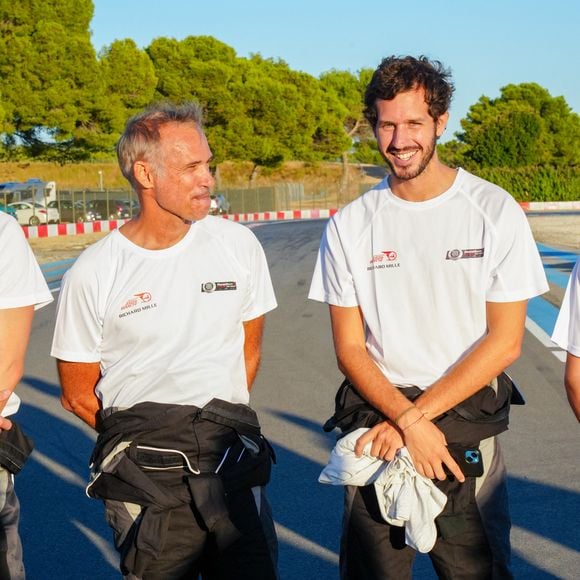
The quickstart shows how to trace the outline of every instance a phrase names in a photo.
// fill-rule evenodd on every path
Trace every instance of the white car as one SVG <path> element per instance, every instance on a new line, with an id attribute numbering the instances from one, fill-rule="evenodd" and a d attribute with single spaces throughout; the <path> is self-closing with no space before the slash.
<path id="1" fill-rule="evenodd" d="M 54 208 L 48 208 L 37 202 L 15 202 L 8 204 L 8 207 L 12 207 L 16 213 L 17 220 L 20 225 L 35 225 L 51 223 L 60 223 L 60 218 L 58 209 Z"/>

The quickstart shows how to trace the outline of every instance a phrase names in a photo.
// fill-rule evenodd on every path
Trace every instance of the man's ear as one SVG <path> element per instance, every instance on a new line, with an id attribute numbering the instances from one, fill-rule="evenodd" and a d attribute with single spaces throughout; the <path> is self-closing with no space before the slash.
<path id="1" fill-rule="evenodd" d="M 436 132 L 437 138 L 441 137 L 443 133 L 445 130 L 447 123 L 449 119 L 449 112 L 446 112 L 443 114 L 437 119 L 436 124 Z"/>
<path id="2" fill-rule="evenodd" d="M 150 165 L 147 161 L 141 160 L 135 162 L 133 166 L 133 172 L 135 180 L 138 182 L 142 189 L 149 189 L 153 187 L 154 183 L 154 177 Z"/>

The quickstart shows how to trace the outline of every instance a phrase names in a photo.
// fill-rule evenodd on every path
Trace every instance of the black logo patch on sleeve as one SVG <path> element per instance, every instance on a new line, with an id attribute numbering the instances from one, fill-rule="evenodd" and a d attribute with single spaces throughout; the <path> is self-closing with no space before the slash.
<path id="1" fill-rule="evenodd" d="M 472 259 L 475 258 L 484 258 L 484 248 L 479 248 L 477 249 L 466 249 L 462 250 L 456 249 L 447 251 L 446 256 L 446 260 Z"/>
<path id="2" fill-rule="evenodd" d="M 233 291 L 237 290 L 237 285 L 236 281 L 222 281 L 220 282 L 206 282 L 201 284 L 201 292 L 206 293 L 211 293 L 215 291 Z"/>

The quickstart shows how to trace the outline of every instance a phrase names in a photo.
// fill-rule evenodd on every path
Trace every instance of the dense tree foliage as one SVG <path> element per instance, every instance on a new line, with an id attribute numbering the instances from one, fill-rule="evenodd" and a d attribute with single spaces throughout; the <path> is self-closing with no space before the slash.
<path id="1" fill-rule="evenodd" d="M 463 132 L 458 135 L 459 141 L 467 146 L 463 151 L 464 159 L 481 167 L 523 167 L 535 165 L 578 165 L 580 161 L 580 117 L 570 109 L 563 97 L 552 97 L 546 89 L 534 83 L 503 86 L 499 99 L 491 99 L 484 96 L 470 108 L 467 118 L 461 121 Z"/>
<path id="2" fill-rule="evenodd" d="M 158 80 L 154 66 L 147 54 L 138 48 L 133 40 L 127 39 L 114 41 L 110 46 L 104 49 L 99 56 L 101 79 L 104 85 L 105 93 L 108 100 L 107 109 L 113 115 L 119 117 L 111 127 L 116 131 L 122 130 L 127 116 L 134 114 L 149 104 L 154 97 Z"/>
<path id="3" fill-rule="evenodd" d="M 203 105 L 206 115 L 206 131 L 218 160 L 231 159 L 254 161 L 255 166 L 274 166 L 288 159 L 315 160 L 339 155 L 345 143 L 336 139 L 334 134 L 340 134 L 339 120 L 331 114 L 323 92 L 316 78 L 304 73 L 292 71 L 286 63 L 254 55 L 250 59 L 238 58 L 231 48 L 210 37 L 189 37 L 181 41 L 164 38 L 156 39 L 147 50 L 158 76 L 157 97 L 175 100 L 195 99 Z"/>
<path id="4" fill-rule="evenodd" d="M 155 99 L 196 100 L 204 106 L 206 131 L 217 161 L 230 160 L 251 161 L 253 169 L 248 178 L 252 181 L 260 167 L 274 167 L 287 160 L 317 161 L 342 159 L 344 184 L 346 188 L 347 161 L 382 163 L 372 131 L 363 116 L 363 93 L 373 71 L 365 68 L 356 74 L 335 69 L 316 77 L 291 69 L 285 62 L 256 55 L 242 59 L 233 48 L 210 36 L 191 36 L 184 39 L 157 38 L 143 51 L 131 39 L 117 40 L 97 54 L 92 47 L 89 28 L 93 13 L 92 0 L 0 0 L 0 157 L 50 159 L 62 162 L 86 158 L 111 158 L 114 154 L 114 145 L 128 117 Z M 438 146 L 440 158 L 451 166 L 464 166 L 503 185 L 522 199 L 533 199 L 538 188 L 549 190 L 561 200 L 573 194 L 565 183 L 578 184 L 577 174 L 580 163 L 580 117 L 570 109 L 563 97 L 552 97 L 546 89 L 532 82 L 503 87 L 498 98 L 481 97 L 470 109 L 456 140 Z"/>
<path id="5" fill-rule="evenodd" d="M 92 0 L 23 0 L 16 2 L 9 0 L 0 0 L 0 73 L 2 80 L 1 100 L 3 113 L 1 128 L 7 144 L 23 143 L 31 156 L 51 155 L 51 151 L 60 157 L 87 155 L 74 141 L 91 121 L 91 110 L 97 107 L 100 94 L 98 68 L 95 52 L 90 41 L 89 26 L 93 12 Z"/>
<path id="6" fill-rule="evenodd" d="M 320 83 L 327 96 L 331 109 L 335 116 L 340 118 L 346 140 L 343 150 L 342 159 L 345 164 L 348 160 L 349 156 L 361 162 L 374 163 L 381 163 L 381 157 L 376 147 L 373 130 L 368 124 L 363 114 L 363 97 L 365 88 L 370 80 L 373 71 L 369 69 L 363 69 L 356 75 L 348 71 L 332 70 L 320 75 Z"/>

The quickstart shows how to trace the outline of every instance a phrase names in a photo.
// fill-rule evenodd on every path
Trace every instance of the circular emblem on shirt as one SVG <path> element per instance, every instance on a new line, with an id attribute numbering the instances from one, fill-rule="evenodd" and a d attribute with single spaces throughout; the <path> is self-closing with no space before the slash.
<path id="1" fill-rule="evenodd" d="M 449 259 L 458 259 L 461 255 L 461 251 L 457 249 L 455 249 L 448 252 Z"/>
<path id="2" fill-rule="evenodd" d="M 211 282 L 207 282 L 203 284 L 203 288 L 205 292 L 213 292 L 215 289 L 215 283 Z"/>

